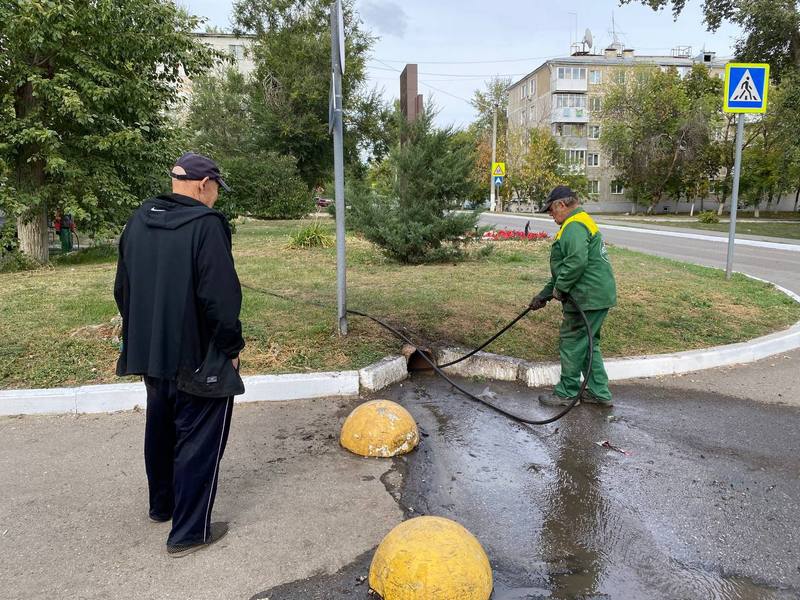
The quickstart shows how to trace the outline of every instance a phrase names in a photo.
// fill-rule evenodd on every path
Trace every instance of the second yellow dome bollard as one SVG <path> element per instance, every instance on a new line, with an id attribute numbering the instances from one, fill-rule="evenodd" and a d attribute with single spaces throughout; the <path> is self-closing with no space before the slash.
<path id="1" fill-rule="evenodd" d="M 476 538 L 460 524 L 442 517 L 422 516 L 404 522 L 397 526 L 383 539 L 373 558 L 369 574 L 369 586 L 385 600 L 488 600 L 492 592 L 493 580 L 490 563 L 482 547 Z"/>
<path id="2" fill-rule="evenodd" d="M 419 441 L 418 429 L 415 421 L 408 411 L 398 404 L 387 400 L 374 400 L 358 406 L 346 419 L 341 431 L 340 442 L 343 447 L 357 455 L 376 457 L 392 457 L 410 452 L 416 447 Z"/>

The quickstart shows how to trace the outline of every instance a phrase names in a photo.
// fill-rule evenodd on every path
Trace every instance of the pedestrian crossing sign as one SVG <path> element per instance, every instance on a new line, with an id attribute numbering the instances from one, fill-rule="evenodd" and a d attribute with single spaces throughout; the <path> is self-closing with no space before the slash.
<path id="1" fill-rule="evenodd" d="M 506 172 L 505 162 L 493 162 L 492 165 L 492 175 L 501 177 L 505 176 Z"/>
<path id="2" fill-rule="evenodd" d="M 724 112 L 731 113 L 765 113 L 767 105 L 767 96 L 769 77 L 769 64 L 763 63 L 727 63 L 725 71 L 725 91 L 723 107 Z"/>

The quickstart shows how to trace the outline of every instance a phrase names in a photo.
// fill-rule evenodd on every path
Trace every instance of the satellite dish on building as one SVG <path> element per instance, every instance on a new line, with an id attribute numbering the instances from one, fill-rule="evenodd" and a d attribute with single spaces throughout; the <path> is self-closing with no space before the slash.
<path id="1" fill-rule="evenodd" d="M 583 43 L 588 46 L 589 49 L 591 49 L 593 45 L 593 39 L 591 31 L 587 28 L 585 31 L 585 34 L 583 39 Z"/>

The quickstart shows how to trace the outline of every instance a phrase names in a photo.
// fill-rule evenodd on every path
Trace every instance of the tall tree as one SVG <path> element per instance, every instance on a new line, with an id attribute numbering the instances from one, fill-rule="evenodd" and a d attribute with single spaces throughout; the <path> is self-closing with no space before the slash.
<path id="1" fill-rule="evenodd" d="M 565 160 L 564 153 L 551 133 L 543 128 L 532 128 L 528 132 L 514 131 L 509 133 L 507 175 L 510 187 L 518 198 L 541 204 L 552 189 L 558 185 L 568 185 L 582 195 L 587 196 L 587 180 L 585 176 L 585 165 L 572 165 Z"/>
<path id="2" fill-rule="evenodd" d="M 750 61 L 767 62 L 771 65 L 771 76 L 777 80 L 781 79 L 788 67 L 800 68 L 800 12 L 796 0 L 703 0 L 703 8 L 706 26 L 711 31 L 716 31 L 725 20 L 740 25 L 745 35 L 736 43 L 736 52 L 737 58 Z M 621 0 L 622 4 L 641 3 L 657 10 L 670 6 L 676 19 L 686 6 L 688 0 Z"/>
<path id="3" fill-rule="evenodd" d="M 254 133 L 256 126 L 251 104 L 253 87 L 256 83 L 231 66 L 202 76 L 194 82 L 191 106 L 187 122 L 192 147 L 216 158 L 235 193 L 223 194 L 216 207 L 231 218 L 241 215 L 284 219 L 301 217 L 313 209 L 312 196 L 306 184 L 300 177 L 294 157 L 275 153 L 261 148 Z"/>
<path id="4" fill-rule="evenodd" d="M 330 0 L 237 0 L 234 4 L 233 17 L 238 31 L 253 32 L 257 37 L 253 50 L 256 67 L 252 103 L 255 131 L 259 148 L 295 157 L 301 175 L 310 188 L 329 178 L 332 164 L 332 145 L 328 131 L 329 92 L 331 85 Z M 390 107 L 385 105 L 376 91 L 366 89 L 365 63 L 374 39 L 364 28 L 353 7 L 353 0 L 344 0 L 345 42 L 346 67 L 342 86 L 345 115 L 345 159 L 349 168 L 361 169 L 361 156 L 379 157 L 389 149 L 383 127 L 391 115 Z"/>
<path id="5" fill-rule="evenodd" d="M 486 82 L 483 90 L 475 90 L 470 102 L 476 112 L 476 119 L 471 123 L 469 130 L 475 141 L 477 154 L 475 165 L 470 175 L 470 179 L 474 185 L 477 195 L 475 199 L 484 198 L 488 195 L 489 187 L 491 183 L 491 170 L 493 123 L 495 112 L 497 112 L 496 158 L 500 163 L 507 159 L 508 130 L 508 88 L 512 81 L 508 78 L 496 77 Z M 505 185 L 501 187 L 501 197 L 510 197 L 512 187 Z"/>
<path id="6" fill-rule="evenodd" d="M 21 250 L 41 263 L 48 261 L 47 230 L 49 208 L 58 207 L 73 214 L 84 229 L 92 230 L 120 221 L 131 206 L 157 185 L 155 175 L 167 167 L 176 147 L 170 110 L 178 99 L 182 68 L 190 77 L 210 67 L 216 55 L 197 41 L 191 33 L 199 21 L 166 0 L 95 1 L 61 0 L 57 2 L 6 0 L 0 4 L 0 158 L 10 175 L 8 184 L 0 188 L 0 201 L 5 212 L 16 218 Z"/>
<path id="7" fill-rule="evenodd" d="M 684 189 L 687 167 L 701 156 L 708 144 L 711 134 L 709 109 L 711 103 L 698 99 L 693 87 L 696 82 L 682 81 L 674 69 L 663 72 L 656 68 L 642 67 L 609 85 L 602 111 L 603 132 L 601 142 L 606 150 L 613 158 L 630 198 L 636 203 L 644 203 L 652 208 L 669 193 L 674 194 Z"/>

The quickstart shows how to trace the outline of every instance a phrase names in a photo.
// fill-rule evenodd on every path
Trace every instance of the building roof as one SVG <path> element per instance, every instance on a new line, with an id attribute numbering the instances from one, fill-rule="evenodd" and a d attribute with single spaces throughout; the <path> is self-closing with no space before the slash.
<path id="1" fill-rule="evenodd" d="M 234 39 L 254 39 L 258 36 L 251 34 L 242 34 L 238 35 L 233 33 L 224 32 L 194 32 L 193 35 L 197 37 L 214 37 Z"/>
<path id="2" fill-rule="evenodd" d="M 510 85 L 508 89 L 512 89 L 532 76 L 546 66 L 576 65 L 631 66 L 637 65 L 682 66 L 690 67 L 695 64 L 705 64 L 713 68 L 723 69 L 730 59 L 713 57 L 710 62 L 706 62 L 697 57 L 676 57 L 669 55 L 642 55 L 605 57 L 605 54 L 580 54 L 556 58 L 547 60 L 535 69 Z M 700 54 L 710 54 L 714 55 L 713 51 Z"/>

